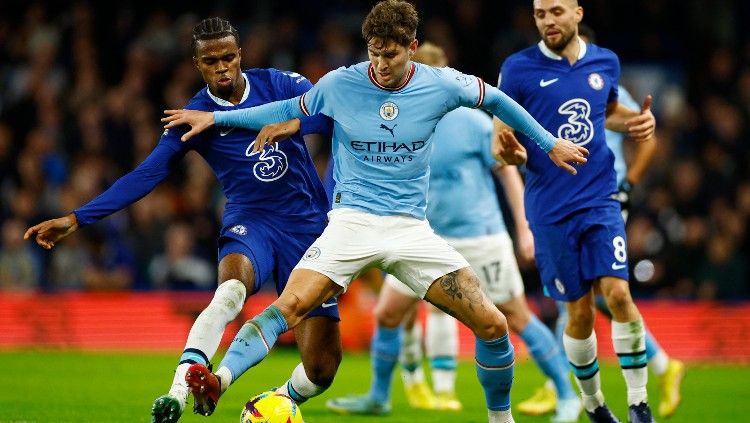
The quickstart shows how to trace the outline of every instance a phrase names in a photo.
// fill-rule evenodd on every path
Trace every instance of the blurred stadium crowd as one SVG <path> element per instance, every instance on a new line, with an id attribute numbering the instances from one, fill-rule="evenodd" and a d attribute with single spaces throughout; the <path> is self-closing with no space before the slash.
<path id="1" fill-rule="evenodd" d="M 224 199 L 210 169 L 197 154 L 190 153 L 163 184 L 133 206 L 71 236 L 49 253 L 22 238 L 26 226 L 63 215 L 89 200 L 143 160 L 158 141 L 162 129 L 159 119 L 164 108 L 181 108 L 203 84 L 191 63 L 190 34 L 194 22 L 214 14 L 231 20 L 243 39 L 243 67 L 272 67 L 299 72 L 314 82 L 329 70 L 366 59 L 359 26 L 372 1 L 215 1 L 196 6 L 173 1 L 132 4 L 124 1 L 24 2 L 9 0 L 0 9 L 0 290 L 215 289 L 216 236 Z M 750 34 L 740 26 L 750 18 L 750 5 L 740 0 L 636 0 L 632 1 L 582 0 L 586 23 L 597 31 L 598 43 L 619 53 L 623 67 L 623 82 L 638 100 L 653 92 L 660 148 L 645 181 L 636 186 L 628 231 L 634 294 L 641 297 L 736 300 L 750 295 L 750 142 Z M 418 39 L 433 41 L 446 49 L 454 67 L 495 82 L 500 64 L 508 54 L 539 41 L 531 13 L 531 0 L 495 2 L 487 0 L 416 1 L 422 19 Z M 321 173 L 325 170 L 330 145 L 310 146 Z"/>

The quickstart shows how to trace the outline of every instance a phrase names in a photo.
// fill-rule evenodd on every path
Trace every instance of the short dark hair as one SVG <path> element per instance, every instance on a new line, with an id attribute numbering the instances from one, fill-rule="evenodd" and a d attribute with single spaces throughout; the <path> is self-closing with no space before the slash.
<path id="1" fill-rule="evenodd" d="M 585 24 L 579 24 L 578 27 L 578 34 L 579 36 L 587 38 L 588 43 L 596 43 L 596 34 L 594 30 L 589 26 Z"/>
<path id="2" fill-rule="evenodd" d="M 383 0 L 376 4 L 367 15 L 362 26 L 362 36 L 369 43 L 374 38 L 378 38 L 384 41 L 393 41 L 403 46 L 408 46 L 416 37 L 416 31 L 419 21 L 418 15 L 415 8 L 411 3 L 401 0 Z"/>
<path id="3" fill-rule="evenodd" d="M 240 42 L 238 31 L 233 27 L 229 21 L 216 17 L 213 17 L 204 19 L 194 26 L 192 32 L 192 44 L 191 46 L 194 53 L 196 50 L 198 41 L 205 40 L 219 39 L 230 36 L 234 37 L 238 46 Z"/>

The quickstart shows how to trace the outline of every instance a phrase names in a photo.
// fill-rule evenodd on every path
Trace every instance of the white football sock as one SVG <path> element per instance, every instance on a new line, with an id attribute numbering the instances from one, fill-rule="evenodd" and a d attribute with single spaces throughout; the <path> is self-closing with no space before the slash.
<path id="1" fill-rule="evenodd" d="M 563 343 L 568 360 L 575 366 L 589 366 L 597 360 L 597 346 L 596 335 L 593 331 L 589 338 L 580 340 L 571 337 L 566 334 L 563 335 Z M 582 398 L 585 409 L 591 411 L 604 404 L 604 397 L 601 388 L 600 374 L 597 361 L 594 368 L 586 369 L 591 373 L 593 370 L 593 375 L 589 374 L 582 381 L 576 373 L 576 380 L 582 392 Z M 574 369 L 574 374 L 578 371 Z"/>
<path id="2" fill-rule="evenodd" d="M 210 304 L 202 311 L 192 326 L 187 339 L 185 349 L 191 348 L 202 351 L 209 359 L 216 353 L 226 325 L 236 318 L 242 310 L 246 294 L 246 289 L 243 283 L 236 279 L 230 279 L 219 285 Z"/>
<path id="3" fill-rule="evenodd" d="M 219 378 L 221 391 L 222 393 L 226 391 L 233 381 L 233 376 L 230 370 L 226 367 L 220 367 L 214 374 Z"/>
<path id="4" fill-rule="evenodd" d="M 174 397 L 179 401 L 181 410 L 184 410 L 189 392 L 185 379 L 185 374 L 191 363 L 184 363 L 177 366 L 171 387 L 170 386 L 169 394 Z"/>
<path id="5" fill-rule="evenodd" d="M 669 360 L 668 356 L 663 349 L 659 349 L 657 353 L 650 359 L 648 365 L 651 370 L 655 375 L 660 377 L 666 373 L 668 366 Z"/>
<path id="6" fill-rule="evenodd" d="M 429 312 L 427 319 L 425 342 L 426 353 L 430 361 L 431 365 L 435 365 L 435 357 L 449 357 L 455 360 L 458 354 L 458 329 L 457 322 L 454 318 L 443 312 Z M 439 368 L 431 367 L 431 373 L 434 392 L 455 392 L 455 388 L 456 370 L 448 368 Z"/>
<path id="7" fill-rule="evenodd" d="M 509 410 L 502 411 L 498 411 L 488 410 L 488 423 L 514 423 L 511 411 Z"/>
<path id="8" fill-rule="evenodd" d="M 413 371 L 413 369 L 420 366 L 423 357 L 422 350 L 422 329 L 418 321 L 415 323 L 411 330 L 406 329 L 402 330 L 404 334 L 399 359 L 399 363 L 403 369 L 405 368 L 410 371 Z"/>
<path id="9" fill-rule="evenodd" d="M 226 325 L 237 317 L 242 310 L 246 294 L 246 289 L 243 283 L 236 279 L 230 279 L 219 285 L 210 303 L 200 314 L 191 327 L 185 346 L 185 350 L 189 349 L 201 351 L 209 360 L 216 353 Z M 191 363 L 182 363 L 177 366 L 170 393 L 181 401 L 186 400 L 188 390 L 185 380 L 185 375 Z"/>
<path id="10" fill-rule="evenodd" d="M 647 402 L 647 393 L 646 386 L 648 377 L 645 347 L 645 333 L 643 321 L 640 319 L 635 321 L 622 323 L 614 321 L 611 322 L 612 330 L 612 337 L 614 349 L 618 355 L 627 388 L 628 405 L 636 405 L 642 402 Z"/>
<path id="11" fill-rule="evenodd" d="M 295 368 L 289 380 L 275 391 L 290 397 L 298 404 L 303 403 L 309 399 L 318 395 L 325 391 L 327 388 L 316 384 L 310 380 L 307 376 L 302 363 L 299 363 Z M 293 393 L 289 391 L 293 389 Z"/>

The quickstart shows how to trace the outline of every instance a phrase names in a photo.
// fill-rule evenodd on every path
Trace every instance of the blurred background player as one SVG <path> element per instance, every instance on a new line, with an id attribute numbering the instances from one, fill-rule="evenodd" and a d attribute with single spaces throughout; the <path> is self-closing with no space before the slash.
<path id="1" fill-rule="evenodd" d="M 523 186 L 516 166 L 499 165 L 492 154 L 492 119 L 486 112 L 465 108 L 459 108 L 445 115 L 438 124 L 432 136 L 434 149 L 430 164 L 431 168 L 426 216 L 434 230 L 467 259 L 476 273 L 486 294 L 506 316 L 510 328 L 524 340 L 535 361 L 561 394 L 554 422 L 577 422 L 582 407 L 569 379 L 567 362 L 552 333 L 529 309 L 524 294 L 524 289 L 513 251 L 513 243 L 506 229 L 492 178 L 493 170 L 499 176 L 508 195 L 516 225 L 519 243 L 526 246 L 534 242 L 526 221 L 523 204 Z M 427 319 L 425 347 L 430 363 L 434 393 L 427 385 L 421 368 L 422 352 L 421 326 L 415 320 L 419 298 L 408 286 L 389 274 L 381 289 L 375 311 L 377 325 L 371 345 L 372 380 L 369 394 L 331 399 L 326 404 L 332 411 L 344 414 L 387 414 L 390 410 L 390 390 L 393 371 L 398 354 L 407 399 L 412 407 L 458 411 L 463 407 L 455 394 L 455 384 L 458 349 L 458 328 L 454 318 L 431 306 Z M 448 63 L 443 49 L 428 42 L 418 47 L 413 61 L 444 68 Z M 386 340 L 379 336 L 404 324 L 402 346 L 398 338 Z"/>
<path id="2" fill-rule="evenodd" d="M 627 138 L 625 134 L 607 129 L 606 134 L 607 144 L 614 154 L 614 167 L 617 174 L 618 192 L 615 198 L 620 202 L 623 218 L 627 224 L 630 205 L 630 195 L 632 188 L 640 182 L 653 157 L 656 147 L 655 139 L 635 143 L 633 155 L 628 166 L 623 149 L 623 141 Z M 685 365 L 682 361 L 669 357 L 650 331 L 646 328 L 645 342 L 648 366 L 660 381 L 661 393 L 658 411 L 660 416 L 669 417 L 674 413 L 680 402 L 680 386 L 685 373 Z M 517 409 L 521 414 L 540 415 L 554 412 L 557 399 L 554 384 L 549 379 L 543 387 L 538 389 L 532 397 L 518 404 Z M 557 302 L 559 314 L 556 323 L 556 335 L 561 346 L 565 326 L 568 318 L 566 305 L 562 302 Z M 618 86 L 618 102 L 633 110 L 639 109 L 640 105 L 635 101 L 623 85 Z M 578 36 L 587 43 L 596 43 L 595 33 L 592 28 L 584 24 L 578 24 Z M 594 299 L 597 309 L 610 320 L 612 316 L 601 294 Z"/>
<path id="3" fill-rule="evenodd" d="M 303 138 L 320 138 L 320 134 L 330 135 L 330 122 L 325 116 L 317 115 L 290 122 L 291 129 L 282 136 L 291 138 L 281 146 L 267 146 L 263 154 L 250 154 L 255 132 L 239 128 L 223 128 L 206 132 L 191 142 L 181 142 L 182 128 L 166 130 L 157 145 L 146 160 L 93 200 L 64 217 L 43 222 L 28 229 L 24 237 L 36 236 L 37 243 L 48 250 L 80 227 L 97 221 L 135 202 L 153 190 L 170 172 L 188 151 L 195 150 L 207 161 L 220 181 L 227 199 L 218 246 L 219 250 L 218 287 L 211 302 L 196 319 L 190 331 L 169 392 L 155 400 L 152 409 L 152 422 L 176 422 L 184 410 L 189 390 L 185 379 L 189 366 L 195 363 L 207 364 L 217 350 L 226 325 L 238 316 L 248 295 L 255 293 L 263 283 L 272 278 L 277 282 L 277 292 L 281 292 L 292 268 L 315 238 L 322 232 L 328 207 L 323 188 L 307 152 Z M 197 23 L 192 32 L 193 63 L 208 86 L 195 95 L 186 107 L 201 110 L 232 110 L 297 96 L 306 91 L 313 85 L 299 74 L 271 69 L 241 70 L 241 52 L 238 33 L 228 20 L 209 18 Z M 338 310 L 334 300 L 328 307 L 317 309 L 294 330 L 302 360 L 282 389 L 289 392 L 298 403 L 325 390 L 332 381 L 341 358 L 338 323 Z M 194 412 L 202 414 L 209 413 L 210 405 L 195 401 Z M 261 222 L 253 218 L 259 214 L 266 216 Z"/>
<path id="4" fill-rule="evenodd" d="M 592 422 L 618 422 L 605 403 L 601 388 L 594 321 L 594 289 L 600 289 L 612 314 L 612 334 L 614 349 L 618 356 L 628 391 L 629 417 L 630 422 L 653 422 L 646 390 L 647 377 L 644 324 L 629 291 L 625 229 L 619 203 L 616 198 L 617 187 L 613 153 L 606 145 L 604 126 L 628 133 L 635 139 L 652 143 L 655 124 L 648 97 L 640 113 L 618 103 L 619 59 L 611 51 L 586 43 L 578 37 L 578 25 L 583 17 L 583 10 L 576 0 L 535 0 L 533 14 L 541 39 L 540 43 L 508 57 L 502 67 L 499 87 L 525 107 L 548 128 L 590 149 L 590 159 L 579 178 L 570 178 L 553 169 L 539 165 L 539 150 L 521 137 L 528 150 L 498 120 L 497 125 L 502 157 L 515 164 L 519 158 L 527 158 L 526 196 L 527 214 L 535 240 L 536 260 L 546 293 L 555 299 L 567 302 L 569 316 L 562 342 L 583 394 L 584 406 Z"/>
<path id="5" fill-rule="evenodd" d="M 203 365 L 194 365 L 204 383 L 192 394 L 216 399 L 229 385 L 266 356 L 280 334 L 293 327 L 311 310 L 347 287 L 361 270 L 374 266 L 398 276 L 422 297 L 455 316 L 476 334 L 476 371 L 483 387 L 490 422 L 511 422 L 510 401 L 514 355 L 508 336 L 506 318 L 482 292 L 477 277 L 464 258 L 433 232 L 425 218 L 425 210 L 431 146 L 428 142 L 440 118 L 449 111 L 462 106 L 484 108 L 506 119 L 540 145 L 556 165 L 572 173 L 577 172 L 570 163 L 584 164 L 587 151 L 564 139 L 555 138 L 505 95 L 494 87 L 486 86 L 481 79 L 449 69 L 424 66 L 410 61 L 417 47 L 416 33 L 418 17 L 413 5 L 405 1 L 385 0 L 376 4 L 364 20 L 362 34 L 367 43 L 369 61 L 329 72 L 308 92 L 297 98 L 242 110 L 207 112 L 191 110 L 166 110 L 165 128 L 188 124 L 192 128 L 181 137 L 185 141 L 213 126 L 259 128 L 269 123 L 321 112 L 334 119 L 335 193 L 328 226 L 297 265 L 279 299 L 243 326 L 214 375 Z M 255 141 L 255 150 L 275 141 L 275 129 L 262 128 Z M 400 332 L 396 329 L 385 336 L 392 339 Z"/>

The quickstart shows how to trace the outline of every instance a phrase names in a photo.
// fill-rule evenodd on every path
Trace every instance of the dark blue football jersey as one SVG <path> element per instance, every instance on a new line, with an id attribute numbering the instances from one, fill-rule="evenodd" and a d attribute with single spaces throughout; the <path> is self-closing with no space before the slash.
<path id="1" fill-rule="evenodd" d="M 80 224 L 84 225 L 98 220 L 136 201 L 147 194 L 168 175 L 171 170 L 188 151 L 195 150 L 207 161 L 220 182 L 227 200 L 224 213 L 225 224 L 251 215 L 256 218 L 273 219 L 292 226 L 288 229 L 298 232 L 319 232 L 325 224 L 325 216 L 328 206 L 324 189 L 304 143 L 303 134 L 316 133 L 331 136 L 332 120 L 322 115 L 302 118 L 301 131 L 288 139 L 267 148 L 262 152 L 251 154 L 257 132 L 240 128 L 212 128 L 183 143 L 179 138 L 187 131 L 187 126 L 165 130 L 153 152 L 135 169 L 118 180 L 109 189 L 93 200 L 75 211 Z M 235 105 L 212 95 L 207 87 L 198 92 L 185 108 L 207 111 L 240 109 L 299 96 L 311 88 L 312 84 L 299 74 L 271 69 L 251 69 L 242 72 L 247 82 L 242 101 Z"/>
<path id="2" fill-rule="evenodd" d="M 542 126 L 556 136 L 570 140 L 588 149 L 590 153 L 586 165 L 577 166 L 578 174 L 572 175 L 551 164 L 546 153 L 521 133 L 516 134 L 528 152 L 525 199 L 528 220 L 533 223 L 554 223 L 579 210 L 606 205 L 614 201 L 610 197 L 616 190 L 616 176 L 613 165 L 614 157 L 612 151 L 607 147 L 605 135 L 605 115 L 607 104 L 617 101 L 620 66 L 618 58 L 612 51 L 581 41 L 581 53 L 577 62 L 573 64 L 551 52 L 542 42 L 510 56 L 502 66 L 498 87 L 526 109 Z"/>

